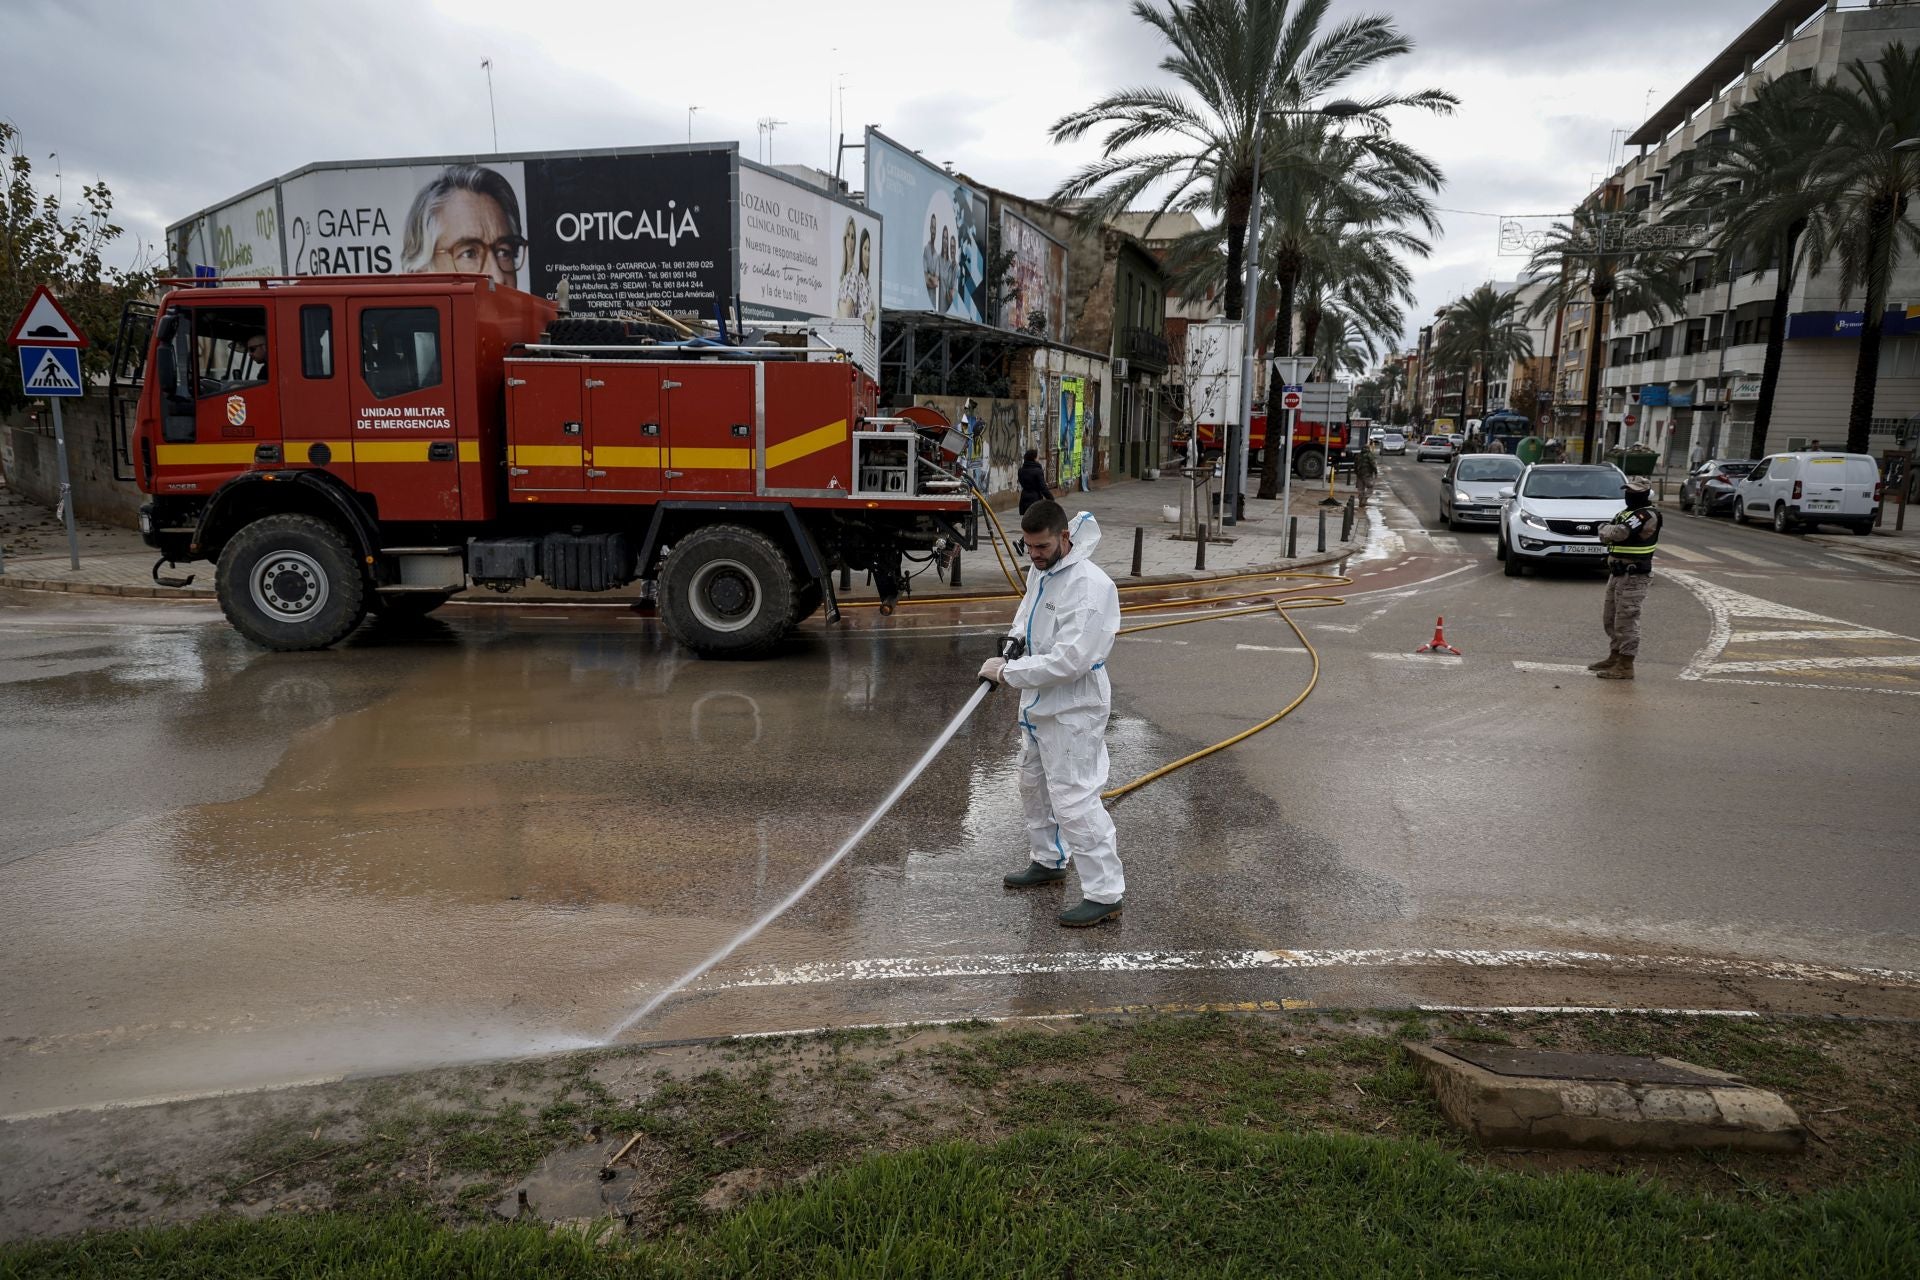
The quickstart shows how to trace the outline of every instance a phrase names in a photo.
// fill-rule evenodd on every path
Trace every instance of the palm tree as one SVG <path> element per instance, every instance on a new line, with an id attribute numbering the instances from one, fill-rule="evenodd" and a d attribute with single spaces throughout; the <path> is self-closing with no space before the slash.
<path id="1" fill-rule="evenodd" d="M 1730 262 L 1750 260 L 1755 279 L 1771 267 L 1778 270 L 1750 448 L 1751 456 L 1764 456 L 1779 376 L 1798 254 L 1809 224 L 1825 217 L 1825 209 L 1809 189 L 1809 174 L 1832 128 L 1815 110 L 1818 88 L 1801 76 L 1773 80 L 1728 117 L 1729 139 L 1700 149 L 1705 169 L 1671 194 L 1675 210 L 1721 222 L 1719 247 Z M 1731 334 L 1722 333 L 1722 342 L 1730 344 Z"/>
<path id="2" fill-rule="evenodd" d="M 1510 365 L 1512 361 L 1532 356 L 1532 337 L 1519 317 L 1516 291 L 1500 291 L 1490 284 L 1483 284 L 1448 306 L 1438 344 L 1442 359 L 1468 366 L 1478 364 L 1482 416 L 1492 410 L 1487 398 L 1491 369 L 1495 364 Z"/>
<path id="3" fill-rule="evenodd" d="M 1582 460 L 1593 458 L 1603 343 L 1611 302 L 1614 316 L 1644 316 L 1655 321 L 1684 310 L 1685 287 L 1680 280 L 1680 258 L 1669 250 L 1631 248 L 1632 232 L 1642 223 L 1639 214 L 1618 209 L 1618 186 L 1609 186 L 1603 194 L 1578 206 L 1569 219 L 1555 223 L 1529 262 L 1528 275 L 1549 275 L 1548 283 L 1525 313 L 1530 320 L 1580 302 L 1582 291 L 1592 300 Z"/>
<path id="4" fill-rule="evenodd" d="M 1813 160 L 1807 180 L 1807 196 L 1828 215 L 1810 222 L 1805 233 L 1808 272 L 1818 274 L 1830 259 L 1838 261 L 1842 305 L 1858 290 L 1864 295 L 1864 316 L 1848 421 L 1847 451 L 1861 453 L 1867 450 L 1879 368 L 1881 335 L 1891 276 L 1903 253 L 1920 247 L 1920 230 L 1910 216 L 1910 204 L 1920 182 L 1920 82 L 1920 59 L 1898 42 L 1887 46 L 1875 64 L 1855 59 L 1841 77 L 1817 90 L 1813 110 L 1830 131 Z"/>
<path id="5" fill-rule="evenodd" d="M 1355 330 L 1345 313 L 1335 310 L 1327 310 L 1320 324 L 1313 352 L 1318 361 L 1317 368 L 1324 380 L 1333 381 L 1343 374 L 1357 375 L 1364 372 L 1376 351 L 1370 339 Z"/>
<path id="6" fill-rule="evenodd" d="M 1120 90 L 1055 122 L 1049 134 L 1056 143 L 1077 140 L 1098 126 L 1109 126 L 1100 159 L 1075 173 L 1055 191 L 1054 200 L 1084 201 L 1080 216 L 1090 224 L 1100 223 L 1154 192 L 1161 193 L 1155 211 L 1211 211 L 1222 216 L 1226 239 L 1225 310 L 1230 317 L 1241 314 L 1245 242 L 1254 189 L 1256 140 L 1275 161 L 1284 156 L 1284 113 L 1312 109 L 1346 82 L 1412 50 L 1412 43 L 1384 16 L 1362 16 L 1323 29 L 1332 0 L 1167 0 L 1164 10 L 1153 0 L 1133 0 L 1132 13 L 1163 37 L 1170 50 L 1159 65 L 1179 83 L 1177 89 L 1143 86 Z M 1458 100 L 1441 90 L 1375 96 L 1359 104 L 1357 141 L 1364 149 L 1388 143 L 1383 112 L 1392 106 L 1411 106 L 1448 114 Z"/>
<path id="7" fill-rule="evenodd" d="M 1397 406 L 1406 378 L 1406 365 L 1397 359 L 1390 359 L 1377 376 L 1383 399 L 1383 414 L 1390 411 Z"/>

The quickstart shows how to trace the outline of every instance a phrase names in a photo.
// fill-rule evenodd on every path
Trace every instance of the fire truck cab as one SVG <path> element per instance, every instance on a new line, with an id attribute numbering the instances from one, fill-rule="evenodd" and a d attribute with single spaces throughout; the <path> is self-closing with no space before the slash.
<path id="1" fill-rule="evenodd" d="M 978 507 L 941 422 L 879 416 L 876 385 L 847 354 L 802 331 L 726 343 L 651 324 L 563 315 L 552 302 L 470 275 L 308 277 L 181 285 L 125 322 L 113 394 L 137 396 L 129 451 L 143 492 L 142 533 L 161 556 L 153 576 L 165 586 L 191 581 L 162 568 L 210 560 L 223 612 L 248 638 L 275 650 L 326 647 L 350 633 L 369 611 L 422 616 L 472 584 L 507 591 L 536 580 L 564 590 L 607 591 L 640 581 L 674 638 L 703 655 L 760 655 L 824 602 L 833 617 L 832 571 L 869 570 L 887 608 L 905 587 L 903 560 L 939 559 L 977 545 Z"/>

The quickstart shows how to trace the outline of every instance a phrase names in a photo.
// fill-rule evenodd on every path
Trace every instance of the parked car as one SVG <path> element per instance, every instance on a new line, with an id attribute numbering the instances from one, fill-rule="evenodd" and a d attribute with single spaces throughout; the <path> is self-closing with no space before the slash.
<path id="1" fill-rule="evenodd" d="M 1683 481 L 1679 493 L 1679 508 L 1697 515 L 1710 516 L 1718 512 L 1731 510 L 1738 481 L 1759 465 L 1759 459 L 1734 460 L 1711 459 L 1702 463 Z"/>
<path id="2" fill-rule="evenodd" d="M 1470 524 L 1498 525 L 1503 502 L 1501 491 L 1512 487 L 1526 467 L 1517 457 L 1499 454 L 1481 454 L 1457 457 L 1449 462 L 1442 480 L 1438 518 L 1451 530 Z"/>
<path id="3" fill-rule="evenodd" d="M 1771 455 L 1738 481 L 1732 511 L 1737 524 L 1767 519 L 1779 533 L 1826 524 L 1846 526 L 1861 535 L 1870 535 L 1881 496 L 1880 474 L 1873 458 L 1865 454 L 1818 452 L 1797 452 Z"/>
<path id="4" fill-rule="evenodd" d="M 1430 435 L 1422 439 L 1415 452 L 1416 461 L 1423 462 L 1432 459 L 1444 462 L 1454 457 L 1459 449 L 1452 437 L 1444 435 Z"/>
<path id="5" fill-rule="evenodd" d="M 1604 569 L 1607 547 L 1598 538 L 1598 529 L 1624 509 L 1625 474 L 1610 465 L 1537 464 L 1526 467 L 1513 487 L 1505 491 L 1496 552 L 1507 576 L 1520 577 L 1527 565 L 1538 567 L 1547 563 L 1585 563 Z"/>
<path id="6" fill-rule="evenodd" d="M 1388 454 L 1404 456 L 1407 450 L 1407 440 L 1405 435 L 1398 431 L 1388 430 L 1379 437 L 1380 452 L 1384 455 Z"/>

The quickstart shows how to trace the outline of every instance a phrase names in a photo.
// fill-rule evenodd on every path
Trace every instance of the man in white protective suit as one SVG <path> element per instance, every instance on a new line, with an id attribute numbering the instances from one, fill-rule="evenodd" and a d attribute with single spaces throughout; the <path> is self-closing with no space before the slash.
<path id="1" fill-rule="evenodd" d="M 1069 520 L 1060 504 L 1046 499 L 1031 506 L 1020 521 L 1031 566 L 1025 593 L 1010 632 L 1024 643 L 1024 655 L 1015 659 L 991 658 L 981 667 L 981 677 L 1019 690 L 1019 781 L 1031 850 L 1029 866 L 1003 878 L 1010 889 L 1064 882 L 1070 861 L 1079 869 L 1083 901 L 1058 915 L 1063 927 L 1088 927 L 1120 917 L 1125 886 L 1114 824 L 1100 800 L 1110 770 L 1105 735 L 1112 697 L 1106 663 L 1120 625 L 1119 597 L 1113 580 L 1090 559 L 1101 535 L 1092 514 L 1083 511 Z"/>

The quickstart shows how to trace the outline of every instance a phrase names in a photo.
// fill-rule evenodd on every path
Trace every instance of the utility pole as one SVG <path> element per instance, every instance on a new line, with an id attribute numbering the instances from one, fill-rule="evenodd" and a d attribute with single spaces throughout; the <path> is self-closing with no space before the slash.
<path id="1" fill-rule="evenodd" d="M 492 135 L 493 151 L 498 154 L 499 148 L 497 125 L 497 114 L 495 109 L 494 94 L 491 73 L 492 62 L 491 58 L 484 58 L 481 62 L 481 66 L 486 76 L 488 90 L 490 121 L 492 128 Z"/>

